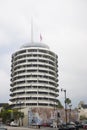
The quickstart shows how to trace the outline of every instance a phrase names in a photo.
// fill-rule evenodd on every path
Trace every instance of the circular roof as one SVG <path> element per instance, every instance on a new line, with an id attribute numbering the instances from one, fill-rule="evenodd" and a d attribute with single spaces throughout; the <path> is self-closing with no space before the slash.
<path id="1" fill-rule="evenodd" d="M 49 49 L 49 46 L 45 45 L 47 44 L 42 43 L 38 43 L 32 42 L 34 43 L 29 43 L 25 44 L 22 46 L 21 47 L 21 48 L 34 47 L 45 48 Z"/>

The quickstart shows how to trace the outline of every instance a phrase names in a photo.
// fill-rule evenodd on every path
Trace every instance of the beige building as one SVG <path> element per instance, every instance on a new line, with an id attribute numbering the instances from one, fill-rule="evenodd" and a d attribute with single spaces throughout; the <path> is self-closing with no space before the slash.
<path id="1" fill-rule="evenodd" d="M 79 118 L 79 120 L 81 116 L 82 117 L 87 118 L 87 104 L 86 104 L 82 102 L 82 104 L 81 102 L 78 106 L 78 110 Z"/>

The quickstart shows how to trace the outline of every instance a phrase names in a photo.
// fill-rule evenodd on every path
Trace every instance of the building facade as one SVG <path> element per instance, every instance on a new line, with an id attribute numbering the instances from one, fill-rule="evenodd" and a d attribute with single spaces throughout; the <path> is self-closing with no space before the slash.
<path id="1" fill-rule="evenodd" d="M 78 110 L 79 120 L 83 120 L 87 119 L 87 104 L 86 104 L 82 101 L 81 101 L 78 106 Z"/>
<path id="2" fill-rule="evenodd" d="M 20 108 L 25 110 L 27 107 L 27 109 L 34 108 L 38 109 L 42 108 L 49 109 L 53 109 L 57 106 L 58 88 L 58 56 L 53 52 L 50 49 L 46 44 L 42 43 L 30 43 L 23 45 L 21 48 L 12 55 L 11 66 L 11 78 L 10 99 L 12 108 Z"/>

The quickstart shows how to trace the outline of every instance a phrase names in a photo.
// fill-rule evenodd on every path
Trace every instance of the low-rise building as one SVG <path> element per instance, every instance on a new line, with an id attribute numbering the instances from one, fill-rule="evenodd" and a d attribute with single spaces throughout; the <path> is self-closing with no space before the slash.
<path id="1" fill-rule="evenodd" d="M 87 118 L 87 104 L 81 103 L 83 104 L 79 104 L 78 107 L 79 119 L 85 118 L 83 119 Z"/>

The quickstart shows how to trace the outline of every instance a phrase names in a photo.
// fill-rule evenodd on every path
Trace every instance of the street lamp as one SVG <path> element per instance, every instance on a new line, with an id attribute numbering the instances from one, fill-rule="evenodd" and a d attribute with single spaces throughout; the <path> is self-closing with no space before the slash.
<path id="1" fill-rule="evenodd" d="M 66 96 L 66 90 L 65 89 L 61 89 L 61 91 L 63 91 L 65 95 L 65 119 L 67 125 L 67 109 Z"/>
<path id="2" fill-rule="evenodd" d="M 71 120 L 71 110 L 72 104 L 69 105 L 70 110 L 69 117 L 69 123 Z"/>

